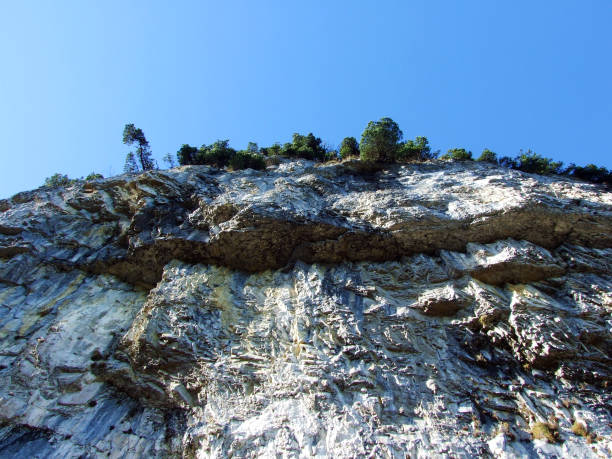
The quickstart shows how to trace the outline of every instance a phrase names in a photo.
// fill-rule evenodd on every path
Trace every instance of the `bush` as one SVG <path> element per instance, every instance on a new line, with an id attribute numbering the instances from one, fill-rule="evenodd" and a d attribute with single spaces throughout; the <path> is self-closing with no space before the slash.
<path id="1" fill-rule="evenodd" d="M 231 159 L 236 153 L 236 152 L 233 148 L 229 147 L 229 140 L 218 140 L 210 145 L 202 145 L 198 150 L 195 156 L 195 164 L 206 165 L 210 165 L 218 168 L 222 168 L 228 165 Z"/>
<path id="2" fill-rule="evenodd" d="M 612 172 L 603 167 L 598 167 L 592 163 L 584 167 L 571 164 L 563 173 L 564 175 L 594 183 L 602 183 L 612 185 Z"/>
<path id="3" fill-rule="evenodd" d="M 45 179 L 44 186 L 49 187 L 55 187 L 68 186 L 73 184 L 77 182 L 77 180 L 71 179 L 65 174 L 57 173 Z"/>
<path id="4" fill-rule="evenodd" d="M 345 159 L 353 157 L 358 157 L 360 153 L 358 144 L 357 140 L 353 137 L 345 137 L 342 141 L 340 145 L 339 152 L 341 158 Z"/>
<path id="5" fill-rule="evenodd" d="M 432 153 L 427 137 L 417 136 L 415 140 L 408 140 L 400 145 L 397 152 L 396 159 L 398 161 L 422 161 L 435 158 L 438 153 Z"/>
<path id="6" fill-rule="evenodd" d="M 586 424 L 583 422 L 577 420 L 572 424 L 571 431 L 576 435 L 586 437 L 588 436 L 588 432 Z"/>
<path id="7" fill-rule="evenodd" d="M 473 160 L 471 151 L 467 151 L 462 148 L 455 148 L 453 149 L 449 149 L 446 154 L 445 154 L 439 159 L 458 161 Z"/>
<path id="8" fill-rule="evenodd" d="M 483 162 L 487 162 L 491 163 L 496 164 L 498 163 L 497 156 L 497 154 L 488 149 L 485 148 L 477 159 L 476 161 Z"/>
<path id="9" fill-rule="evenodd" d="M 261 170 L 265 169 L 266 165 L 264 158 L 260 154 L 256 153 L 246 150 L 242 150 L 237 152 L 229 161 L 229 166 L 234 170 L 238 170 L 245 169 L 249 168 L 257 170 Z"/>
<path id="10" fill-rule="evenodd" d="M 102 174 L 91 172 L 90 174 L 85 177 L 86 182 L 87 181 L 90 181 L 102 179 L 104 178 Z"/>
<path id="11" fill-rule="evenodd" d="M 311 133 L 305 136 L 297 133 L 293 133 L 292 142 L 284 144 L 280 152 L 281 155 L 292 158 L 303 158 L 309 160 L 324 161 L 328 150 L 322 145 L 322 140 Z"/>
<path id="12" fill-rule="evenodd" d="M 187 144 L 183 144 L 181 148 L 177 152 L 177 158 L 180 165 L 189 165 L 196 164 L 196 156 L 198 149 Z"/>
<path id="13" fill-rule="evenodd" d="M 563 162 L 556 162 L 549 158 L 545 158 L 534 152 L 529 150 L 525 153 L 521 152 L 515 159 L 514 168 L 525 172 L 545 175 L 558 174 L 562 171 Z"/>
<path id="14" fill-rule="evenodd" d="M 386 117 L 376 122 L 370 121 L 362 134 L 361 141 L 359 147 L 361 160 L 371 162 L 395 162 L 397 154 L 403 134 L 397 123 L 390 118 Z"/>
<path id="15" fill-rule="evenodd" d="M 337 161 L 340 159 L 339 153 L 335 150 L 328 150 L 325 155 L 324 162 Z"/>
<path id="16" fill-rule="evenodd" d="M 265 156 L 279 156 L 281 155 L 282 147 L 279 143 L 276 143 L 269 147 L 267 147 L 261 148 L 260 152 Z"/>
<path id="17" fill-rule="evenodd" d="M 546 423 L 541 422 L 537 422 L 531 426 L 531 432 L 533 439 L 538 439 L 545 440 L 549 443 L 557 443 L 559 439 L 559 434 L 557 430 Z"/>

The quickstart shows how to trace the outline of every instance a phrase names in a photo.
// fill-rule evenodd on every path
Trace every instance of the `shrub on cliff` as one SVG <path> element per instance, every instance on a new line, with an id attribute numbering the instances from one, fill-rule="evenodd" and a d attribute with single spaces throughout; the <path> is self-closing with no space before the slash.
<path id="1" fill-rule="evenodd" d="M 90 181 L 102 179 L 105 177 L 103 175 L 95 172 L 91 172 L 90 174 L 85 177 L 85 181 Z"/>
<path id="2" fill-rule="evenodd" d="M 360 153 L 358 144 L 357 140 L 353 137 L 345 137 L 340 144 L 339 153 L 342 159 L 345 159 L 353 157 L 358 157 Z"/>
<path id="3" fill-rule="evenodd" d="M 514 160 L 513 168 L 529 173 L 533 173 L 545 175 L 555 174 L 559 174 L 562 169 L 563 163 L 559 161 L 553 161 L 552 159 L 544 157 L 530 150 L 524 153 L 522 151 Z"/>
<path id="4" fill-rule="evenodd" d="M 209 146 L 203 145 L 199 148 L 196 154 L 196 164 L 202 164 L 209 165 L 220 168 L 227 166 L 232 158 L 237 152 L 233 148 L 229 147 L 229 140 L 225 140 L 218 140 Z"/>
<path id="5" fill-rule="evenodd" d="M 403 134 L 397 123 L 390 118 L 386 117 L 376 121 L 370 121 L 363 132 L 359 146 L 361 160 L 371 162 L 394 162 L 398 151 Z"/>
<path id="6" fill-rule="evenodd" d="M 264 158 L 260 154 L 256 153 L 246 150 L 242 150 L 237 152 L 229 161 L 229 166 L 234 170 L 238 170 L 245 169 L 249 168 L 257 170 L 261 170 L 265 169 L 266 165 Z"/>
<path id="7" fill-rule="evenodd" d="M 473 160 L 471 151 L 467 151 L 462 148 L 455 148 L 453 149 L 449 149 L 446 154 L 440 157 L 440 159 L 447 160 L 460 161 Z"/>
<path id="8" fill-rule="evenodd" d="M 51 176 L 45 179 L 44 186 L 49 187 L 53 187 L 68 186 L 73 184 L 78 181 L 75 179 L 71 179 L 65 174 L 56 173 Z"/>
<path id="9" fill-rule="evenodd" d="M 340 159 L 340 155 L 339 155 L 338 151 L 329 148 L 326 152 L 324 160 L 324 162 L 337 161 Z"/>
<path id="10" fill-rule="evenodd" d="M 188 144 L 183 144 L 177 152 L 177 158 L 180 166 L 196 164 L 196 155 L 199 150 L 195 147 L 191 146 Z"/>
<path id="11" fill-rule="evenodd" d="M 570 164 L 563 174 L 570 177 L 579 179 L 594 183 L 612 185 L 612 172 L 603 167 L 599 167 L 593 164 L 589 164 L 586 166 L 577 166 L 574 164 Z"/>
<path id="12" fill-rule="evenodd" d="M 483 162 L 487 162 L 495 164 L 499 163 L 498 162 L 496 153 L 495 153 L 490 150 L 485 148 L 477 159 L 476 161 Z"/>
<path id="13" fill-rule="evenodd" d="M 263 147 L 260 149 L 260 153 L 265 156 L 279 156 L 281 155 L 282 147 L 279 143 L 275 143 L 271 146 L 267 147 Z"/>
<path id="14" fill-rule="evenodd" d="M 398 161 L 424 161 L 428 159 L 432 159 L 436 157 L 437 153 L 432 153 L 427 137 L 418 136 L 413 140 L 408 140 L 400 145 L 397 152 L 396 159 Z"/>
<path id="15" fill-rule="evenodd" d="M 209 165 L 220 168 L 229 165 L 230 161 L 237 151 L 229 146 L 229 140 L 218 140 L 210 145 L 203 145 L 198 149 L 187 144 L 184 144 L 177 153 L 177 157 L 180 165 Z"/>
<path id="16" fill-rule="evenodd" d="M 103 175 L 95 172 L 92 172 L 84 178 L 82 177 L 74 179 L 69 178 L 66 174 L 55 173 L 51 176 L 46 178 L 43 186 L 48 187 L 63 187 L 72 185 L 80 182 L 87 181 L 92 181 L 102 179 L 105 177 Z"/>
<path id="17" fill-rule="evenodd" d="M 324 146 L 322 141 L 319 137 L 315 137 L 312 133 L 304 136 L 294 132 L 291 143 L 285 143 L 280 151 L 280 155 L 292 158 L 301 158 L 318 161 L 325 161 L 328 150 Z"/>

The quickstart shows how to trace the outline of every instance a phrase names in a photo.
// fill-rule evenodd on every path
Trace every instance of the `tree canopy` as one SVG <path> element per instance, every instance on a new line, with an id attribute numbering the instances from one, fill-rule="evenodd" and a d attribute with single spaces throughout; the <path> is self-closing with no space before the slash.
<path id="1" fill-rule="evenodd" d="M 468 151 L 463 148 L 454 148 L 448 150 L 444 155 L 439 158 L 441 159 L 458 161 L 473 160 L 471 151 Z"/>
<path id="2" fill-rule="evenodd" d="M 477 159 L 477 161 L 482 162 L 497 163 L 497 154 L 486 148 L 485 148 Z"/>
<path id="3" fill-rule="evenodd" d="M 341 158 L 345 159 L 352 157 L 358 157 L 360 154 L 359 145 L 355 137 L 345 137 L 342 141 L 340 145 L 339 151 Z"/>
<path id="4" fill-rule="evenodd" d="M 363 132 L 359 146 L 361 160 L 372 162 L 393 162 L 396 158 L 396 154 L 400 145 L 403 135 L 397 123 L 390 118 L 385 117 L 377 121 L 370 121 Z"/>
<path id="5" fill-rule="evenodd" d="M 399 161 L 422 161 L 435 158 L 438 153 L 432 153 L 427 137 L 422 136 L 418 136 L 413 140 L 408 140 L 400 145 L 396 154 L 396 159 Z"/>
<path id="6" fill-rule="evenodd" d="M 318 161 L 323 161 L 326 157 L 327 150 L 324 146 L 322 140 L 311 132 L 307 135 L 302 135 L 298 133 L 294 133 L 292 137 L 292 142 L 284 144 L 280 152 L 282 156 L 297 158 L 301 158 Z"/>

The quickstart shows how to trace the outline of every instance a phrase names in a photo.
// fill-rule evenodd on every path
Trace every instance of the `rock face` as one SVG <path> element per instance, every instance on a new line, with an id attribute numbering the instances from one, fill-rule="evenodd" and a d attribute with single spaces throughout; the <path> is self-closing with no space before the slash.
<path id="1" fill-rule="evenodd" d="M 475 457 L 609 457 L 612 453 L 612 193 L 594 185 L 530 175 L 477 163 L 435 163 L 395 166 L 365 172 L 355 163 L 316 166 L 304 161 L 283 163 L 266 171 L 223 172 L 200 165 L 114 178 L 58 189 L 38 189 L 0 202 L 0 457 Z"/>

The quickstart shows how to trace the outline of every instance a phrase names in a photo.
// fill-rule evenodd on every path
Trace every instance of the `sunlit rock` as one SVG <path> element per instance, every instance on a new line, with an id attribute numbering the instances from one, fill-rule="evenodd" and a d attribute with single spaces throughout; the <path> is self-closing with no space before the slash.
<path id="1" fill-rule="evenodd" d="M 0 203 L 0 457 L 609 457 L 612 453 L 611 405 L 612 363 L 612 194 L 595 185 L 526 174 L 485 164 L 435 163 L 366 168 L 354 162 L 327 165 L 286 161 L 265 171 L 224 172 L 201 165 L 130 175 L 54 189 L 47 188 L 21 193 Z"/>

